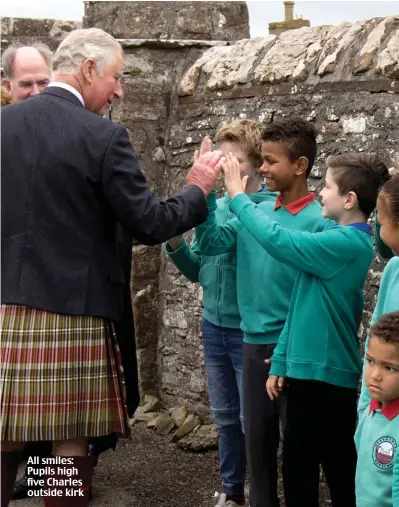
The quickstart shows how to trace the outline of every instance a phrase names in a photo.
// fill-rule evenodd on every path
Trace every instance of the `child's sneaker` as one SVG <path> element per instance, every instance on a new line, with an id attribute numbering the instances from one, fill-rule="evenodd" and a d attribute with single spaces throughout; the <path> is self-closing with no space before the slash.
<path id="1" fill-rule="evenodd" d="M 217 500 L 218 500 L 215 506 L 216 507 L 222 506 L 226 507 L 246 507 L 246 503 L 243 505 L 238 504 L 234 501 L 230 499 L 228 501 L 226 498 L 226 494 L 224 493 L 220 493 L 222 494 L 215 494 L 215 498 L 216 496 L 217 495 Z"/>

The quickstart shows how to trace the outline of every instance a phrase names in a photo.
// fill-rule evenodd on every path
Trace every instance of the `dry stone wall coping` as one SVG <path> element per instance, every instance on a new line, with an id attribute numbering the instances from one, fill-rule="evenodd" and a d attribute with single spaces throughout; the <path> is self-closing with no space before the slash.
<path id="1" fill-rule="evenodd" d="M 263 38 L 244 39 L 231 46 L 216 46 L 206 51 L 185 74 L 179 86 L 179 97 L 195 96 L 195 100 L 201 100 L 204 94 L 213 94 L 218 99 L 218 92 L 230 91 L 232 99 L 237 90 L 245 90 L 249 95 L 249 88 L 273 86 L 269 91 L 271 95 L 279 92 L 280 85 L 285 85 L 284 93 L 297 94 L 334 86 L 342 82 L 348 83 L 355 89 L 364 89 L 366 83 L 378 81 L 382 90 L 398 92 L 399 68 L 399 16 L 391 16 L 386 18 L 378 18 L 352 23 L 344 23 L 332 26 L 306 27 Z"/>

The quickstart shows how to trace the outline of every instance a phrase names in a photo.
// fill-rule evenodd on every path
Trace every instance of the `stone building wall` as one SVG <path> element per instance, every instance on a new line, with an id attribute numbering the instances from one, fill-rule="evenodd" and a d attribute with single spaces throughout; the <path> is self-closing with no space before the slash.
<path id="1" fill-rule="evenodd" d="M 176 39 L 185 40 L 207 40 L 234 41 L 249 37 L 249 18 L 246 3 L 242 1 L 233 2 L 217 1 L 130 1 L 85 1 L 84 26 L 99 27 L 112 34 L 119 39 L 128 38 L 170 40 Z"/>
<path id="2" fill-rule="evenodd" d="M 49 46 L 51 50 L 55 50 L 63 38 L 71 31 L 81 27 L 81 22 L 65 21 L 50 19 L 41 19 L 19 18 L 1 17 L 1 52 L 11 45 L 28 45 L 40 42 Z"/>
<path id="3" fill-rule="evenodd" d="M 321 189 L 328 154 L 349 151 L 364 151 L 378 153 L 391 165 L 399 165 L 399 16 L 331 27 L 303 28 L 276 36 L 240 41 L 233 46 L 212 48 L 201 57 L 185 75 L 181 82 L 168 145 L 171 172 L 179 176 L 175 181 L 174 188 L 179 188 L 185 168 L 189 167 L 193 151 L 205 134 L 213 135 L 220 125 L 237 117 L 257 119 L 266 123 L 296 115 L 312 121 L 319 132 L 318 141 L 319 152 L 317 162 L 311 174 L 310 183 L 315 190 Z M 207 407 L 202 346 L 199 328 L 201 309 L 201 289 L 183 278 L 168 260 L 161 276 L 161 288 L 163 300 L 162 327 L 159 339 L 161 394 L 167 401 L 188 403 L 201 413 L 206 413 Z M 380 278 L 384 263 L 377 255 L 369 276 L 366 289 L 366 310 L 360 336 L 364 340 L 371 312 L 374 306 Z"/>

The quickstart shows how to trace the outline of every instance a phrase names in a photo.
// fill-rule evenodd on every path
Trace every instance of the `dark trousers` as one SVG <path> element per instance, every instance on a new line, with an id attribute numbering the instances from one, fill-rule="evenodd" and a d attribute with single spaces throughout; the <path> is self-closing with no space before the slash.
<path id="1" fill-rule="evenodd" d="M 319 479 L 319 470 L 321 465 L 329 488 L 333 507 L 355 507 L 355 475 L 357 455 L 354 440 L 356 425 L 356 412 L 357 390 L 336 386 L 319 381 L 288 379 L 288 387 L 286 388 L 287 408 L 283 450 L 283 475 L 286 507 L 318 507 Z"/>
<path id="2" fill-rule="evenodd" d="M 266 392 L 266 383 L 270 367 L 263 362 L 272 356 L 275 345 L 256 345 L 244 343 L 243 399 L 244 403 L 244 425 L 247 462 L 250 478 L 250 507 L 279 507 L 277 488 L 278 471 L 277 462 L 277 457 L 280 438 L 280 418 L 283 422 L 285 415 L 285 395 L 281 394 L 276 401 L 271 401 Z"/>

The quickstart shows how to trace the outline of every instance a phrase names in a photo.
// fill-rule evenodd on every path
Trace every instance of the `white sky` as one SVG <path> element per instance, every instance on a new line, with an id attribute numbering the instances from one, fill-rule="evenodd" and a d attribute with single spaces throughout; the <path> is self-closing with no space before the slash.
<path id="1" fill-rule="evenodd" d="M 295 14 L 311 21 L 311 26 L 326 24 L 335 24 L 345 21 L 355 21 L 375 17 L 382 17 L 395 14 L 399 15 L 399 2 L 378 0 L 370 1 L 320 0 L 312 1 L 299 1 L 295 3 Z M 0 16 L 43 18 L 51 18 L 69 20 L 81 20 L 84 13 L 84 5 L 83 0 L 11 0 L 2 3 L 0 10 Z M 284 17 L 284 8 L 282 0 L 247 1 L 250 17 L 251 36 L 262 36 L 268 33 L 268 23 L 272 21 L 281 21 Z"/>

